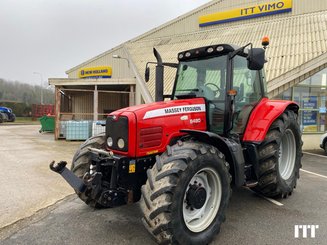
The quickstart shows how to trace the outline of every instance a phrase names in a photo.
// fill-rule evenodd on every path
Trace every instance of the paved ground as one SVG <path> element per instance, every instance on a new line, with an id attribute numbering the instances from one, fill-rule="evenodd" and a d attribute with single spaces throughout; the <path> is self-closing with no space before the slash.
<path id="1" fill-rule="evenodd" d="M 48 166 L 51 160 L 66 160 L 70 161 L 76 149 L 81 142 L 76 142 L 54 141 L 54 134 L 46 133 L 39 134 L 40 125 L 35 125 L 2 124 L 0 127 L 0 169 L 0 229 L 21 219 L 32 215 L 37 211 L 50 205 L 65 197 L 73 192 L 62 180 L 58 175 L 50 171 Z"/>
<path id="2" fill-rule="evenodd" d="M 306 150 L 303 152 L 317 154 L 318 155 L 327 156 L 327 155 L 324 150 L 320 148 L 321 149 L 310 150 Z"/>
<path id="3" fill-rule="evenodd" d="M 287 199 L 278 200 L 283 206 L 277 205 L 256 195 L 251 191 L 244 189 L 234 190 L 232 199 L 227 212 L 227 220 L 223 225 L 221 231 L 212 244 L 322 244 L 326 244 L 327 238 L 327 158 L 305 154 L 303 158 L 303 169 L 310 172 L 301 171 L 301 176 L 294 194 Z M 37 214 L 32 217 L 6 229 L 0 231 L 1 245 L 22 244 L 117 244 L 154 244 L 140 222 L 141 214 L 138 204 L 105 210 L 94 210 L 85 205 L 74 196 L 70 196 L 61 202 Z M 316 232 L 316 238 L 294 238 L 294 225 L 320 225 Z M 314 173 L 320 174 L 320 176 L 314 175 Z"/>

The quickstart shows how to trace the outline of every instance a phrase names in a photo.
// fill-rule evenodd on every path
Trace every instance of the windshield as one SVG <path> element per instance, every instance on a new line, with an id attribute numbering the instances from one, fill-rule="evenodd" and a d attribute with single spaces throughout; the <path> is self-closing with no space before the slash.
<path id="1" fill-rule="evenodd" d="M 174 98 L 185 96 L 204 97 L 210 100 L 224 100 L 225 92 L 226 78 L 226 74 L 227 56 L 220 56 L 207 59 L 181 62 L 179 65 L 177 76 L 177 81 L 175 89 Z"/>

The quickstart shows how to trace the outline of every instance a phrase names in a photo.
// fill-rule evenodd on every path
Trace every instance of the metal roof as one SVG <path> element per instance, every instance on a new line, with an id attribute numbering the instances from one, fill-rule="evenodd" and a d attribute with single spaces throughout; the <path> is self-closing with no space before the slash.
<path id="1" fill-rule="evenodd" d="M 188 33 L 192 33 L 203 30 L 211 30 L 212 26 L 206 27 L 199 27 L 198 20 L 199 16 L 228 10 L 236 8 L 253 6 L 262 3 L 262 4 L 271 2 L 275 2 L 275 0 L 235 0 L 231 1 L 225 0 L 213 0 L 191 11 L 176 18 L 146 32 L 145 33 L 130 40 L 116 47 L 94 57 L 66 71 L 67 75 L 73 73 L 79 68 L 97 64 L 97 62 L 108 62 L 112 61 L 105 56 L 110 56 L 115 52 L 122 48 L 124 45 L 133 43 L 141 40 L 155 38 L 164 38 L 168 36 L 183 34 Z M 240 22 L 231 22 L 218 25 L 221 27 L 227 27 L 242 24 L 251 24 L 260 21 L 264 21 L 277 20 L 281 18 L 281 16 L 289 16 L 300 15 L 306 13 L 327 10 L 327 1 L 323 0 L 293 0 L 292 12 L 281 14 L 283 15 L 274 15 L 262 17 L 258 19 L 253 19 L 243 20 Z M 75 77 L 74 73 L 69 77 Z"/>
<path id="2" fill-rule="evenodd" d="M 281 76 L 294 70 L 304 65 L 309 62 L 316 63 L 312 61 L 319 58 L 321 61 L 310 67 L 316 69 L 326 63 L 327 60 L 320 57 L 327 54 L 327 11 L 322 11 L 308 14 L 288 16 L 276 19 L 271 19 L 264 21 L 260 19 L 254 23 L 234 25 L 228 27 L 224 26 L 213 29 L 191 33 L 136 41 L 125 44 L 136 67 L 143 76 L 146 62 L 155 60 L 151 50 L 155 47 L 162 55 L 164 62 L 177 62 L 177 54 L 181 51 L 197 47 L 215 44 L 226 43 L 240 45 L 240 46 L 252 42 L 256 48 L 261 46 L 261 38 L 266 35 L 270 37 L 270 45 L 266 51 L 266 55 L 268 62 L 265 67 L 266 71 L 267 80 L 272 81 Z M 170 94 L 171 92 L 176 70 L 172 68 L 165 68 L 165 93 Z M 281 80 L 268 83 L 268 91 L 276 90 L 280 92 L 279 87 L 284 87 L 288 80 L 284 81 Z M 150 93 L 154 98 L 154 76 L 155 74 L 154 69 L 150 76 L 150 80 L 147 84 Z"/>

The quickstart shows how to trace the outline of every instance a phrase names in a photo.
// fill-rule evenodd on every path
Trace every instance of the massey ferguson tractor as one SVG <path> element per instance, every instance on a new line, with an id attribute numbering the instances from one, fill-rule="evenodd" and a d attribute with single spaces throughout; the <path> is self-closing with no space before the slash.
<path id="1" fill-rule="evenodd" d="M 301 134 L 298 122 L 298 105 L 292 101 L 272 100 L 267 98 L 265 75 L 263 71 L 265 60 L 265 46 L 263 42 L 264 48 L 253 48 L 251 43 L 242 47 L 224 44 L 206 46 L 178 53 L 178 64 L 162 62 L 160 54 L 154 49 L 156 60 L 156 102 L 121 109 L 108 115 L 105 126 L 105 134 L 94 136 L 81 145 L 73 158 L 71 170 L 65 167 L 67 162 L 51 163 L 50 168 L 54 171 L 60 173 L 75 190 L 81 200 L 91 207 L 100 208 L 109 208 L 140 201 L 140 206 L 143 213 L 143 224 L 158 244 L 208 244 L 220 230 L 232 192 L 232 187 L 247 187 L 267 197 L 287 197 L 295 189 L 301 166 L 302 146 Z M 172 93 L 168 101 L 163 93 L 163 76 L 164 66 L 176 67 L 177 71 Z M 145 78 L 149 81 L 149 68 L 146 67 Z"/>

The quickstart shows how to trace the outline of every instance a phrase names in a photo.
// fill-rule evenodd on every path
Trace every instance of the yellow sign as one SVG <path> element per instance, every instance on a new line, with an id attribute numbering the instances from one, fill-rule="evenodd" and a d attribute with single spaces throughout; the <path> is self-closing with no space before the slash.
<path id="1" fill-rule="evenodd" d="M 152 151 L 146 152 L 146 155 L 149 155 L 158 153 L 158 150 L 154 150 Z"/>
<path id="2" fill-rule="evenodd" d="M 293 11 L 292 10 L 292 0 L 283 0 L 279 1 L 264 3 L 248 7 L 235 9 L 223 12 L 220 12 L 199 17 L 199 26 L 202 27 L 213 25 L 230 22 L 235 21 L 266 16 L 271 15 L 289 12 Z"/>
<path id="3" fill-rule="evenodd" d="M 100 66 L 98 67 L 84 68 L 80 69 L 79 74 L 79 78 L 111 78 L 112 74 L 112 68 L 109 66 Z"/>
<path id="4" fill-rule="evenodd" d="M 136 169 L 136 167 L 135 162 L 130 162 L 129 167 L 129 173 L 135 173 Z"/>

